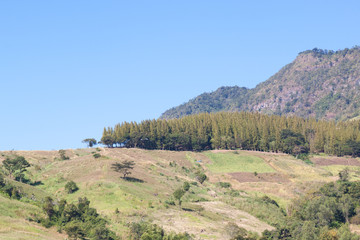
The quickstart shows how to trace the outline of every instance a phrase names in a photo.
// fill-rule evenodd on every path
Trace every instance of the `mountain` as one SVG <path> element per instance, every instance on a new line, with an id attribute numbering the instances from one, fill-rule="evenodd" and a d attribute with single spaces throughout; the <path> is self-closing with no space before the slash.
<path id="1" fill-rule="evenodd" d="M 259 84 L 253 89 L 242 88 L 237 86 L 231 87 L 221 87 L 215 91 L 210 93 L 204 93 L 179 106 L 170 109 L 164 112 L 160 118 L 164 119 L 177 118 L 182 116 L 204 112 L 233 111 L 254 111 L 268 114 L 289 115 L 295 115 L 303 117 L 314 117 L 318 119 L 325 119 L 344 120 L 358 117 L 360 113 L 360 47 L 357 46 L 350 49 L 335 51 L 318 49 L 308 50 L 300 53 L 293 62 L 285 66 L 278 72 L 267 80 Z"/>

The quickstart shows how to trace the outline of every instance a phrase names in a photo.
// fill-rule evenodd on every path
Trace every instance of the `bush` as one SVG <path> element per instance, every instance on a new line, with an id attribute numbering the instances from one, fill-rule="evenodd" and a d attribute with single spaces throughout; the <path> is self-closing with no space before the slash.
<path id="1" fill-rule="evenodd" d="M 15 199 L 19 199 L 18 200 L 22 198 L 21 189 L 20 189 L 17 187 L 9 184 L 5 184 L 2 188 L 1 191 L 3 192 L 11 198 Z"/>
<path id="2" fill-rule="evenodd" d="M 189 182 L 184 182 L 183 186 L 183 190 L 187 192 L 188 190 L 189 192 L 190 186 Z"/>
<path id="3" fill-rule="evenodd" d="M 338 173 L 339 177 L 339 180 L 343 182 L 345 182 L 349 181 L 350 177 L 350 172 L 348 168 L 346 168 L 342 170 Z"/>
<path id="4" fill-rule="evenodd" d="M 130 232 L 131 238 L 129 239 L 138 240 L 187 240 L 191 240 L 192 239 L 190 235 L 186 233 L 173 233 L 173 232 L 167 235 L 161 227 L 157 225 L 141 221 L 142 222 L 136 223 L 131 223 L 130 228 Z"/>
<path id="5" fill-rule="evenodd" d="M 239 197 L 240 195 L 239 191 L 235 190 L 232 190 L 229 192 L 230 196 L 235 197 Z"/>
<path id="6" fill-rule="evenodd" d="M 5 186 L 5 182 L 4 177 L 0 172 L 0 188 L 4 186 Z"/>
<path id="7" fill-rule="evenodd" d="M 102 155 L 98 153 L 94 153 L 93 156 L 95 158 L 100 158 L 101 156 Z"/>
<path id="8" fill-rule="evenodd" d="M 69 181 L 65 186 L 65 188 L 67 192 L 68 193 L 70 194 L 75 192 L 79 189 L 75 182 L 73 181 Z"/>
<path id="9" fill-rule="evenodd" d="M 175 204 L 176 203 L 172 200 L 167 200 L 166 199 L 165 204 L 172 205 L 174 206 Z"/>
<path id="10" fill-rule="evenodd" d="M 47 218 L 43 218 L 39 221 L 46 227 L 57 226 L 59 231 L 63 230 L 69 235 L 70 239 L 80 239 L 113 240 L 118 239 L 115 234 L 115 233 L 108 229 L 105 224 L 109 223 L 97 213 L 96 209 L 90 207 L 90 201 L 86 197 L 78 199 L 78 204 L 69 204 L 64 200 L 60 200 L 58 204 L 55 204 L 52 198 L 46 197 L 43 205 L 43 209 L 46 214 Z"/>
<path id="11" fill-rule="evenodd" d="M 231 184 L 227 182 L 220 182 L 218 183 L 220 187 L 225 188 L 230 188 L 231 186 Z"/>
<path id="12" fill-rule="evenodd" d="M 274 200 L 268 197 L 269 196 L 264 196 L 260 199 L 263 201 L 269 204 L 272 204 L 276 206 L 277 207 L 279 207 L 278 203 Z"/>
<path id="13" fill-rule="evenodd" d="M 66 155 L 66 151 L 62 149 L 61 148 L 58 152 L 60 156 L 61 161 L 62 160 L 66 160 L 71 159 L 67 156 Z"/>
<path id="14" fill-rule="evenodd" d="M 207 178 L 207 176 L 202 172 L 198 171 L 197 173 L 196 171 L 196 180 L 202 184 L 203 184 L 203 183 Z"/>

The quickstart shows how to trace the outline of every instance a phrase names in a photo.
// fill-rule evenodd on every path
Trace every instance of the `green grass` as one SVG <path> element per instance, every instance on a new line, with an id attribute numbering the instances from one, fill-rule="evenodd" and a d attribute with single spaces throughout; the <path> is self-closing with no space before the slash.
<path id="1" fill-rule="evenodd" d="M 242 172 L 249 172 L 266 173 L 277 172 L 266 163 L 265 163 L 263 159 L 255 156 L 248 155 L 244 153 L 237 154 L 231 153 L 214 153 L 208 152 L 204 154 L 211 159 L 212 163 L 207 166 L 209 170 L 215 173 L 219 173 Z"/>
<path id="2" fill-rule="evenodd" d="M 339 176 L 338 174 L 340 171 L 345 169 L 345 168 L 349 169 L 350 173 L 350 180 L 353 181 L 359 181 L 360 179 L 360 167 L 358 166 L 354 166 L 336 165 L 330 165 L 328 166 L 322 166 L 321 168 L 326 170 L 332 173 L 333 176 Z"/>
<path id="3" fill-rule="evenodd" d="M 197 217 L 191 214 L 186 212 L 182 212 L 182 217 L 187 218 L 192 222 L 199 223 L 201 223 L 201 220 Z"/>
<path id="4" fill-rule="evenodd" d="M 62 239 L 58 236 L 54 236 L 55 229 L 46 230 L 38 224 L 26 220 L 33 212 L 42 216 L 42 210 L 36 206 L 23 202 L 16 200 L 10 199 L 1 195 L 0 196 L 0 239 L 10 239 L 8 240 L 17 239 L 31 240 L 54 239 Z"/>
<path id="5" fill-rule="evenodd" d="M 42 181 L 41 185 L 31 186 L 15 182 L 16 185 L 20 185 L 30 197 L 32 192 L 40 202 L 45 196 L 50 196 L 54 199 L 64 199 L 69 203 L 77 202 L 79 197 L 87 197 L 90 201 L 90 206 L 97 209 L 98 213 L 108 219 L 110 227 L 123 237 L 123 239 L 127 239 L 128 223 L 142 220 L 147 221 L 157 221 L 164 222 L 168 221 L 167 211 L 174 212 L 174 216 L 182 216 L 185 222 L 189 222 L 189 232 L 198 230 L 198 226 L 205 226 L 209 224 L 216 227 L 209 230 L 208 234 L 222 232 L 217 227 L 228 218 L 210 209 L 201 209 L 202 202 L 211 201 L 220 201 L 231 196 L 227 193 L 229 189 L 220 188 L 214 183 L 207 181 L 203 184 L 191 185 L 190 189 L 183 198 L 183 207 L 188 207 L 191 211 L 180 210 L 178 205 L 174 206 L 166 206 L 164 201 L 174 199 L 172 194 L 175 189 L 182 186 L 184 181 L 195 182 L 194 172 L 204 167 L 209 169 L 206 173 L 210 179 L 213 173 L 239 172 L 275 172 L 262 158 L 255 156 L 250 153 L 239 151 L 237 155 L 231 152 L 215 154 L 210 152 L 200 153 L 187 152 L 182 155 L 178 153 L 149 151 L 139 151 L 139 160 L 133 173 L 134 178 L 140 178 L 145 182 L 133 182 L 122 179 L 119 174 L 114 174 L 109 162 L 100 162 L 91 158 L 78 149 L 73 151 L 79 155 L 72 160 L 59 162 L 55 161 L 41 161 L 41 155 L 36 159 L 30 158 L 32 162 L 37 162 L 42 169 L 33 168 L 29 169 L 29 178 L 33 181 Z M 30 230 L 25 226 L 18 229 L 16 224 L 12 220 L 29 222 L 23 219 L 30 215 L 29 211 L 22 211 L 23 207 L 19 204 L 33 205 L 13 200 L 11 203 L 13 207 L 9 207 L 0 200 L 0 224 L 0 228 L 6 226 L 7 237 L 2 236 L 0 230 L 0 239 L 17 239 L 10 236 L 11 231 L 19 232 L 32 232 L 36 234 L 42 234 L 35 228 L 44 229 L 39 224 L 31 223 Z M 110 149 L 101 153 L 104 157 L 115 160 L 130 156 L 128 149 Z M 74 180 L 80 189 L 72 194 L 67 194 L 63 187 L 70 180 Z M 58 239 L 59 236 L 52 238 L 47 238 L 42 236 L 29 238 L 19 235 L 23 239 Z M 41 208 L 33 206 L 35 213 L 44 214 Z M 210 190 L 214 190 L 216 194 L 216 199 L 210 194 Z M 57 229 L 51 229 L 48 233 L 54 233 Z M 115 213 L 115 209 L 119 209 L 119 213 Z M 165 213 L 157 216 L 157 212 Z M 176 165 L 170 166 L 170 162 Z M 138 156 L 133 153 L 132 157 Z M 195 162 L 202 159 L 200 163 Z"/>

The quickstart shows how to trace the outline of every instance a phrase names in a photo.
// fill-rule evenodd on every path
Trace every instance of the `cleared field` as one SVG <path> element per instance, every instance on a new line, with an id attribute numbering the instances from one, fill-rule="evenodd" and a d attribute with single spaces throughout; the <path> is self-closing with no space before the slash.
<path id="1" fill-rule="evenodd" d="M 343 157 L 325 156 L 326 157 L 320 156 L 315 156 L 312 158 L 312 162 L 318 166 L 338 165 L 355 166 L 360 166 L 360 161 L 356 158 L 347 157 Z"/>
<path id="2" fill-rule="evenodd" d="M 276 171 L 265 162 L 262 158 L 255 156 L 250 155 L 242 152 L 236 152 L 220 153 L 206 152 L 205 155 L 210 158 L 211 164 L 207 165 L 210 171 L 217 173 L 223 173 L 244 172 L 271 173 Z"/>

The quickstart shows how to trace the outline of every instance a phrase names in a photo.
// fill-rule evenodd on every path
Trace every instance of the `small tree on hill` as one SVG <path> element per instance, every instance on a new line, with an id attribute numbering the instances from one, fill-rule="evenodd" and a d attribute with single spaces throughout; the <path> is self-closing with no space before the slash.
<path id="1" fill-rule="evenodd" d="M 190 186 L 189 182 L 184 182 L 183 187 L 183 189 L 185 192 L 189 191 L 190 187 Z"/>
<path id="2" fill-rule="evenodd" d="M 56 212 L 55 209 L 55 205 L 53 199 L 50 197 L 46 197 L 44 200 L 43 209 L 47 215 L 49 219 L 49 221 L 50 219 L 51 221 L 54 216 Z"/>
<path id="3" fill-rule="evenodd" d="M 79 189 L 75 182 L 73 181 L 69 181 L 65 186 L 65 188 L 67 192 L 68 193 L 70 194 L 75 192 Z"/>
<path id="4" fill-rule="evenodd" d="M 82 142 L 87 144 L 89 146 L 87 147 L 92 147 L 96 145 L 97 143 L 96 139 L 92 138 L 86 138 L 88 139 L 84 139 Z"/>
<path id="5" fill-rule="evenodd" d="M 183 190 L 185 189 L 179 188 L 175 190 L 173 194 L 174 197 L 176 197 L 174 198 L 178 200 L 179 206 L 180 208 L 181 204 L 181 199 L 184 195 L 186 192 Z"/>
<path id="6" fill-rule="evenodd" d="M 19 177 L 20 183 L 25 175 L 23 174 L 26 170 L 27 167 L 30 167 L 29 161 L 28 163 L 23 156 L 16 156 L 14 157 L 7 157 L 3 162 L 3 166 L 6 170 L 11 178 L 13 177 L 14 173 L 17 173 L 17 177 L 18 175 Z"/>
<path id="7" fill-rule="evenodd" d="M 350 177 L 350 173 L 348 168 L 346 168 L 342 170 L 338 173 L 339 175 L 339 180 L 343 182 L 345 182 L 349 181 Z"/>
<path id="8" fill-rule="evenodd" d="M 195 173 L 196 177 L 197 182 L 198 180 L 202 185 L 203 183 L 207 178 L 207 177 L 203 172 L 199 171 Z"/>
<path id="9" fill-rule="evenodd" d="M 126 178 L 127 175 L 131 174 L 131 171 L 129 170 L 133 169 L 135 164 L 134 161 L 130 161 L 126 160 L 120 163 L 117 162 L 113 164 L 111 168 L 115 171 L 123 174 L 123 178 Z"/>

